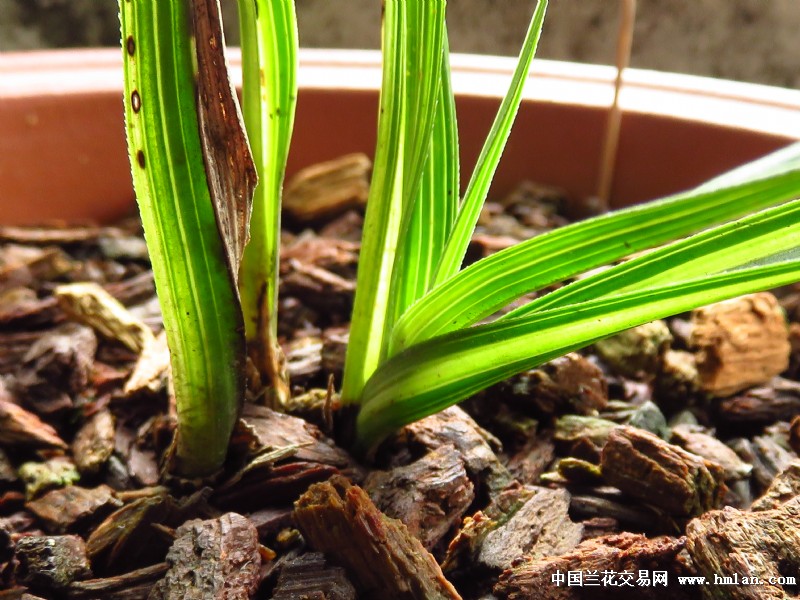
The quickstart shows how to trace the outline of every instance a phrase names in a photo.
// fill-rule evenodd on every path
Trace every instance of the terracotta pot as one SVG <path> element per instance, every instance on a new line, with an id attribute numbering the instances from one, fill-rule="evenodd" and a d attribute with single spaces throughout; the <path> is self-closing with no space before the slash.
<path id="1" fill-rule="evenodd" d="M 54 220 L 112 220 L 132 211 L 133 195 L 124 144 L 121 97 L 121 52 L 110 49 L 6 54 L 0 56 L 0 224 L 22 224 Z M 612 197 L 615 205 L 625 204 L 677 191 L 800 138 L 800 91 L 628 69 L 621 98 L 624 114 Z M 599 156 L 615 71 L 608 67 L 537 61 L 493 190 L 501 194 L 523 178 L 561 186 L 575 197 L 591 195 L 597 187 Z M 304 50 L 301 54 L 300 93 L 289 171 L 348 152 L 373 150 L 381 59 L 377 52 Z M 468 174 L 513 70 L 513 59 L 457 55 L 453 57 L 454 88 L 457 94 L 463 173 Z M 232 51 L 230 60 L 236 71 L 240 57 Z"/>

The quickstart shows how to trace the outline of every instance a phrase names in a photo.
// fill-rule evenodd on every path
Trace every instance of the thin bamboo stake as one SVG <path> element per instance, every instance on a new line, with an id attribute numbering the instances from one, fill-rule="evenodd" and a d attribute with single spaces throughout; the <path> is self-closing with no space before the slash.
<path id="1" fill-rule="evenodd" d="M 616 58 L 617 71 L 613 103 L 608 114 L 603 151 L 601 157 L 601 164 L 597 195 L 599 209 L 604 212 L 608 210 L 611 191 L 616 163 L 621 124 L 622 112 L 619 106 L 619 97 L 622 86 L 623 72 L 629 66 L 632 44 L 637 0 L 621 0 L 620 20 L 617 39 Z"/>

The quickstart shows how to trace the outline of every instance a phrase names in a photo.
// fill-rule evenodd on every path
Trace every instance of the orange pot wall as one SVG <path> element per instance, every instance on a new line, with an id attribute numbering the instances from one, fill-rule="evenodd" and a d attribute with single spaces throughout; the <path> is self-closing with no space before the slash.
<path id="1" fill-rule="evenodd" d="M 68 54 L 52 52 L 29 55 L 0 55 L 0 224 L 27 224 L 56 220 L 73 221 L 91 219 L 107 222 L 133 212 L 133 198 L 124 141 L 118 51 L 108 50 Z M 610 95 L 611 76 L 596 76 L 596 67 L 589 67 L 592 77 L 556 75 L 559 65 L 551 62 L 546 73 L 528 87 L 544 89 L 550 96 L 530 96 L 524 101 L 494 183 L 493 194 L 503 194 L 523 179 L 561 186 L 574 197 L 590 196 L 595 189 L 607 109 L 602 100 Z M 732 167 L 762 155 L 800 137 L 796 131 L 778 132 L 773 123 L 762 131 L 669 115 L 669 95 L 654 112 L 636 106 L 624 113 L 613 194 L 614 204 L 622 205 L 679 191 Z M 313 65 L 324 74 L 330 72 L 326 82 L 301 86 L 288 173 L 307 165 L 358 150 L 371 154 L 374 149 L 379 66 L 374 54 L 352 53 L 360 59 L 347 72 L 349 77 L 363 67 L 369 76 L 349 90 L 336 89 L 349 54 L 339 52 L 327 71 L 325 54 L 313 54 Z M 499 104 L 502 87 L 496 93 L 460 94 L 457 99 L 463 176 L 466 180 Z M 784 119 L 796 105 L 800 110 L 800 93 L 777 90 L 789 99 L 773 107 L 769 88 L 760 87 L 756 100 L 731 95 L 732 108 L 763 102 L 767 117 Z M 65 89 L 46 74 L 68 72 L 72 89 Z M 561 87 L 578 89 L 579 102 L 559 98 Z M 40 67 L 43 81 L 50 82 L 39 95 L 31 79 Z M 83 71 L 91 72 L 94 85 L 89 91 L 79 89 Z M 463 70 L 466 77 L 492 74 L 491 67 Z M 660 93 L 658 86 L 639 84 L 647 94 Z M 506 82 L 507 60 L 496 77 Z M 14 82 L 16 77 L 28 86 L 23 94 Z M 600 101 L 588 97 L 599 90 Z M 569 70 L 577 72 L 582 68 L 568 64 Z M 693 90 L 687 97 L 700 96 Z"/>
<path id="2" fill-rule="evenodd" d="M 617 202 L 627 204 L 658 197 L 694 186 L 735 166 L 748 162 L 787 145 L 793 141 L 783 137 L 744 130 L 727 128 L 705 123 L 675 120 L 666 129 L 663 123 L 647 115 L 631 113 L 624 117 L 617 164 L 614 196 Z"/>
<path id="3" fill-rule="evenodd" d="M 131 212 L 134 200 L 125 144 L 120 93 L 101 92 L 89 94 L 72 94 L 57 98 L 50 96 L 3 100 L 0 109 L 0 224 L 28 224 L 59 220 L 70 222 L 85 220 L 111 221 Z"/>

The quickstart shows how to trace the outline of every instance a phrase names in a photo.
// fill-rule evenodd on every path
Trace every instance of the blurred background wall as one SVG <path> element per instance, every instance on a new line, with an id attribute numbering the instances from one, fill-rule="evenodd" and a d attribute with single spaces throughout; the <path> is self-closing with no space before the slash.
<path id="1" fill-rule="evenodd" d="M 800 0 L 639 0 L 631 66 L 696 74 L 800 88 Z M 69 46 L 114 45 L 118 42 L 117 0 L 0 0 L 0 51 Z M 613 60 L 618 4 L 616 0 L 551 0 L 538 57 L 608 64 Z M 451 47 L 454 51 L 508 55 L 516 54 L 532 10 L 533 0 L 450 0 L 448 8 Z M 301 44 L 308 47 L 379 48 L 380 0 L 297 0 Z M 235 0 L 222 0 L 228 22 L 229 42 L 236 43 Z"/>

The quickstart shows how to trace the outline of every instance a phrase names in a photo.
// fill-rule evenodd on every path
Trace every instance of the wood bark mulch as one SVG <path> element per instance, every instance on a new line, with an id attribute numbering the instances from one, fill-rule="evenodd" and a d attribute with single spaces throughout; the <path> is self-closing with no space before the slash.
<path id="1" fill-rule="evenodd" d="M 295 393 L 284 415 L 249 400 L 244 406 L 224 469 L 206 482 L 185 482 L 162 473 L 162 458 L 175 432 L 175 406 L 169 392 L 169 356 L 145 246 L 135 218 L 110 227 L 0 227 L 0 600 L 150 600 L 190 598 L 354 600 L 358 598 L 714 600 L 799 597 L 800 561 L 800 285 L 753 295 L 638 327 L 510 378 L 447 410 L 404 428 L 380 447 L 371 463 L 361 462 L 336 442 L 336 391 L 343 369 L 368 180 L 369 159 L 355 154 L 307 171 L 288 184 L 282 257 L 279 331 Z M 569 204 L 558 191 L 527 183 L 508 196 L 486 204 L 467 257 L 471 261 L 568 222 Z M 707 584 L 693 584 L 678 577 L 706 577 Z"/>

